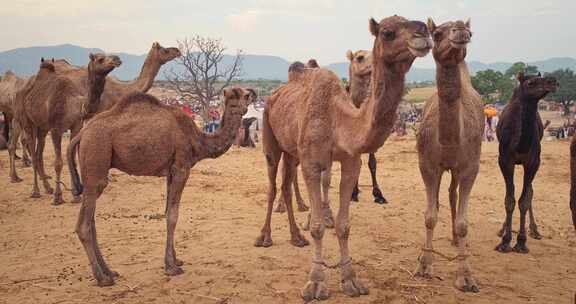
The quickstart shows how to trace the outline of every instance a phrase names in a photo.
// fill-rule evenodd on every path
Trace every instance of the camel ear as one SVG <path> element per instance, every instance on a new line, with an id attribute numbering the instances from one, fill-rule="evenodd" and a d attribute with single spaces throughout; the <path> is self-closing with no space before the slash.
<path id="1" fill-rule="evenodd" d="M 470 29 L 471 27 L 471 18 L 468 18 L 468 19 L 465 24 L 466 28 Z"/>
<path id="2" fill-rule="evenodd" d="M 246 89 L 249 91 L 250 97 L 253 97 L 251 98 L 255 99 L 257 98 L 257 94 L 255 90 L 251 88 Z"/>
<path id="3" fill-rule="evenodd" d="M 52 63 L 54 63 L 55 62 L 54 58 L 51 59 Z"/>
<path id="4" fill-rule="evenodd" d="M 157 48 L 155 49 L 160 48 L 160 44 L 158 42 L 154 42 L 153 44 L 153 48 Z"/>
<path id="5" fill-rule="evenodd" d="M 517 76 L 516 77 L 517 80 L 521 83 L 523 83 L 525 80 L 525 76 L 523 72 L 518 72 Z"/>
<path id="6" fill-rule="evenodd" d="M 225 88 L 223 91 L 224 98 L 227 100 L 228 99 L 238 99 L 239 97 L 235 89 L 236 88 Z"/>
<path id="7" fill-rule="evenodd" d="M 377 36 L 379 32 L 379 26 L 378 22 L 377 22 L 372 18 L 370 18 L 369 23 L 369 28 L 372 35 Z"/>
<path id="8" fill-rule="evenodd" d="M 307 67 L 310 68 L 319 68 L 319 66 L 316 60 L 314 59 L 309 59 L 308 64 L 307 62 Z"/>
<path id="9" fill-rule="evenodd" d="M 348 50 L 346 54 L 347 59 L 350 61 L 352 61 L 354 57 L 353 52 L 350 50 Z"/>
<path id="10" fill-rule="evenodd" d="M 41 62 L 42 64 L 45 60 L 44 57 L 41 57 Z"/>
<path id="11" fill-rule="evenodd" d="M 538 72 L 537 76 L 539 77 L 543 77 L 541 75 L 541 72 Z"/>
<path id="12" fill-rule="evenodd" d="M 94 61 L 95 59 L 95 55 L 92 53 L 90 53 L 89 56 L 90 61 Z"/>
<path id="13" fill-rule="evenodd" d="M 436 30 L 437 26 L 436 25 L 430 16 L 427 21 L 427 26 L 430 33 L 432 33 Z"/>

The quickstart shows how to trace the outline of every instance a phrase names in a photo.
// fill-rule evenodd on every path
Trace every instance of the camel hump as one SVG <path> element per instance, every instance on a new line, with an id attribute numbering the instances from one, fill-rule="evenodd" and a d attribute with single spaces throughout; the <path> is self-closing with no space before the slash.
<path id="1" fill-rule="evenodd" d="M 10 78 L 16 77 L 15 73 L 11 70 L 7 70 L 4 74 L 3 78 L 9 79 Z"/>
<path id="2" fill-rule="evenodd" d="M 317 61 L 315 60 L 317 59 L 310 59 L 307 64 L 306 66 L 309 68 L 318 68 L 320 67 Z"/>
<path id="3" fill-rule="evenodd" d="M 118 103 L 118 107 L 123 108 L 131 104 L 138 103 L 147 103 L 153 105 L 161 105 L 160 101 L 155 97 L 149 94 L 144 93 L 140 92 L 133 92 L 128 94 Z"/>

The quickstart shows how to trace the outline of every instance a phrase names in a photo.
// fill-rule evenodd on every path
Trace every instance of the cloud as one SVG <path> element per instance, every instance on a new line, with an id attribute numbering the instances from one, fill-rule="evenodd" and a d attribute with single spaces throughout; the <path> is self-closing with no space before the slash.
<path id="1" fill-rule="evenodd" d="M 231 26 L 233 30 L 245 33 L 254 31 L 260 23 L 260 17 L 262 16 L 262 12 L 256 9 L 248 10 L 235 14 L 230 14 L 225 17 L 227 23 Z"/>

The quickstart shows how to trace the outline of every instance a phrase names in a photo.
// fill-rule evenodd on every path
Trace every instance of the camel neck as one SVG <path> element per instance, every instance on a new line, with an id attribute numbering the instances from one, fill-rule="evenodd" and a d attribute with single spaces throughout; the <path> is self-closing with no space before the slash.
<path id="1" fill-rule="evenodd" d="M 462 90 L 462 70 L 467 70 L 466 65 L 463 61 L 455 65 L 444 65 L 436 62 L 436 79 L 439 102 L 439 137 L 441 145 L 458 145 L 460 142 L 461 123 L 460 118 Z"/>
<path id="2" fill-rule="evenodd" d="M 532 98 L 525 96 L 521 96 L 519 101 L 521 106 L 521 133 L 520 140 L 518 146 L 518 152 L 523 153 L 527 153 L 536 137 L 536 124 L 538 117 L 538 111 L 537 107 L 538 103 L 538 99 Z"/>
<path id="3" fill-rule="evenodd" d="M 350 96 L 354 105 L 358 108 L 366 99 L 369 95 L 369 89 L 370 81 L 369 77 L 350 77 Z"/>
<path id="4" fill-rule="evenodd" d="M 134 89 L 141 92 L 146 92 L 152 87 L 154 80 L 160 69 L 161 65 L 157 60 L 152 57 L 152 52 L 150 52 L 145 61 L 143 65 L 140 73 L 134 84 Z"/>
<path id="5" fill-rule="evenodd" d="M 216 158 L 223 154 L 231 147 L 241 123 L 242 116 L 237 114 L 231 113 L 230 109 L 226 108 L 222 117 L 220 128 L 214 133 L 210 134 L 202 133 L 203 150 L 204 148 L 203 158 Z"/>
<path id="6" fill-rule="evenodd" d="M 107 74 L 102 75 L 94 72 L 89 66 L 88 69 L 88 75 L 87 84 L 88 88 L 87 101 L 83 115 L 85 116 L 85 119 L 89 118 L 94 115 L 97 111 L 100 104 L 100 98 L 104 90 L 106 79 Z"/>
<path id="7" fill-rule="evenodd" d="M 366 107 L 361 119 L 365 120 L 364 131 L 365 136 L 360 137 L 363 143 L 359 153 L 375 152 L 378 148 L 382 146 L 389 135 L 395 122 L 397 109 L 402 99 L 404 89 L 405 71 L 399 71 L 399 67 L 388 65 L 383 62 L 375 62 L 371 80 L 372 90 L 371 95 L 363 106 Z"/>

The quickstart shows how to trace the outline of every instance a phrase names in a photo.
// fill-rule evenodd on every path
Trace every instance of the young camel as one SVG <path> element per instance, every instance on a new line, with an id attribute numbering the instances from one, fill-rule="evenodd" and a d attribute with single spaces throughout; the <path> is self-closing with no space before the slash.
<path id="1" fill-rule="evenodd" d="M 372 77 L 373 89 L 370 97 L 359 109 L 355 107 L 337 75 L 325 69 L 302 69 L 298 77 L 276 91 L 268 101 L 263 120 L 263 144 L 268 167 L 269 182 L 268 205 L 266 221 L 256 244 L 271 243 L 270 218 L 276 193 L 276 175 L 280 158 L 284 156 L 282 191 L 290 221 L 290 228 L 293 239 L 303 239 L 294 220 L 291 199 L 291 186 L 295 166 L 300 162 L 310 200 L 312 214 L 310 228 L 315 247 L 311 273 L 301 295 L 305 301 L 322 300 L 329 297 L 323 268 L 326 264 L 322 252 L 322 241 L 325 229 L 321 188 L 334 160 L 341 162 L 340 208 L 336 217 L 335 228 L 340 247 L 341 282 L 344 293 L 350 296 L 366 295 L 368 291 L 356 277 L 349 252 L 348 239 L 350 228 L 348 211 L 352 191 L 359 174 L 361 154 L 375 151 L 381 147 L 390 133 L 396 117 L 396 110 L 403 94 L 405 76 L 416 57 L 425 56 L 430 49 L 431 43 L 426 25 L 417 21 L 409 21 L 402 17 L 394 16 L 383 19 L 380 23 L 370 19 L 370 31 L 375 37 L 373 52 L 373 72 Z"/>
<path id="2" fill-rule="evenodd" d="M 528 253 L 525 225 L 527 210 L 530 214 L 530 224 L 531 236 L 537 239 L 541 238 L 532 213 L 532 202 L 533 194 L 532 183 L 540 164 L 541 140 L 543 136 L 543 125 L 538 110 L 538 102 L 549 93 L 557 90 L 558 84 L 554 77 L 541 77 L 541 75 L 526 76 L 520 72 L 517 77 L 519 84 L 514 90 L 512 98 L 503 111 L 496 129 L 499 142 L 499 154 L 498 163 L 506 184 L 506 193 L 505 200 L 506 218 L 501 231 L 502 241 L 494 250 L 505 253 L 513 250 L 518 253 Z M 515 165 L 522 165 L 524 169 L 523 189 L 518 204 L 520 211 L 520 228 L 517 238 L 517 242 L 513 249 L 509 247 L 513 235 L 511 229 L 513 212 L 515 207 L 514 171 Z"/>
<path id="3" fill-rule="evenodd" d="M 459 269 L 456 276 L 455 287 L 464 292 L 479 292 L 468 262 L 467 243 L 469 196 L 479 170 L 481 145 L 484 128 L 483 104 L 479 95 L 473 88 L 465 60 L 468 44 L 471 38 L 470 21 L 447 22 L 438 26 L 429 18 L 428 25 L 434 41 L 433 54 L 436 64 L 436 80 L 438 92 L 430 98 L 425 107 L 423 118 L 417 138 L 420 172 L 426 188 L 427 206 L 425 216 L 426 240 L 416 275 L 432 278 L 433 248 L 433 233 L 438 219 L 439 203 L 438 199 L 440 183 L 444 171 L 450 171 L 452 177 L 449 192 L 449 197 L 452 219 L 453 244 L 458 246 Z"/>
<path id="4" fill-rule="evenodd" d="M 50 131 L 56 156 L 54 164 L 56 177 L 53 205 L 58 205 L 64 202 L 62 197 L 61 184 L 61 173 L 63 165 L 61 149 L 62 134 L 67 130 L 71 130 L 71 137 L 77 134 L 82 126 L 83 117 L 93 114 L 89 111 L 97 107 L 104 87 L 106 76 L 115 68 L 121 65 L 121 60 L 116 56 L 106 56 L 102 54 L 90 55 L 90 61 L 88 65 L 88 78 L 87 82 L 88 90 L 86 97 L 69 79 L 56 75 L 52 62 L 46 62 L 42 60 L 41 69 L 29 88 L 25 88 L 18 98 L 19 116 L 19 121 L 30 138 L 27 142 L 32 155 L 34 174 L 34 185 L 31 197 L 39 199 L 40 195 L 37 180 L 37 176 L 46 136 Z M 52 190 L 45 176 L 41 176 L 46 192 L 51 194 Z"/>
<path id="5" fill-rule="evenodd" d="M 360 50 L 355 52 L 349 51 L 347 53 L 347 57 L 350 61 L 349 72 L 349 79 L 350 83 L 347 88 L 355 106 L 359 108 L 362 103 L 369 97 L 370 91 L 370 81 L 372 68 L 371 53 L 370 51 Z M 387 201 L 382 194 L 378 184 L 376 176 L 377 162 L 375 157 L 375 153 L 369 153 L 368 166 L 371 174 L 372 184 L 372 193 L 374 198 L 374 202 L 380 204 L 385 204 Z M 358 195 L 360 192 L 357 181 L 352 194 L 352 201 L 359 202 Z"/>
<path id="6" fill-rule="evenodd" d="M 167 275 L 177 275 L 184 272 L 181 268 L 182 262 L 177 259 L 174 247 L 174 231 L 176 226 L 181 195 L 189 176 L 190 170 L 196 163 L 206 158 L 217 158 L 228 150 L 232 144 L 248 105 L 256 96 L 254 91 L 240 88 L 228 88 L 224 90 L 225 108 L 222 127 L 215 134 L 205 134 L 198 129 L 194 121 L 178 108 L 162 105 L 155 97 L 142 93 L 130 93 L 111 109 L 94 117 L 71 142 L 67 152 L 67 157 L 75 195 L 83 194 L 83 201 L 76 228 L 76 232 L 86 251 L 98 286 L 114 285 L 114 277 L 119 274 L 110 270 L 102 257 L 96 238 L 96 231 L 94 217 L 96 200 L 102 193 L 108 182 L 107 177 L 110 169 L 115 168 L 131 175 L 142 176 L 167 176 L 167 203 L 166 207 L 167 225 L 167 239 L 165 255 L 165 271 Z M 74 158 L 78 149 L 83 186 L 80 182 Z"/>

